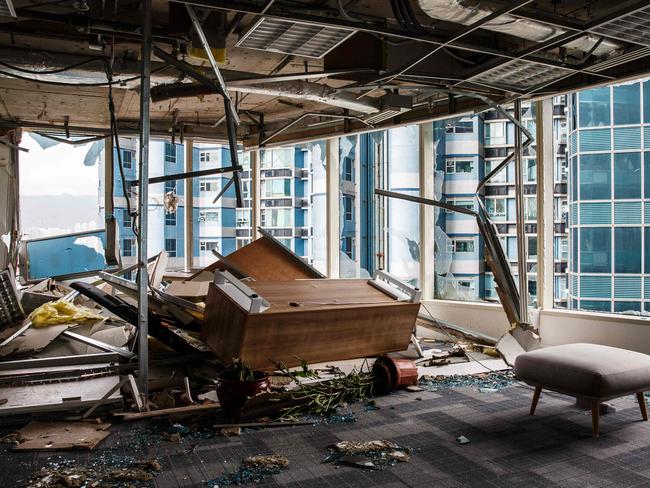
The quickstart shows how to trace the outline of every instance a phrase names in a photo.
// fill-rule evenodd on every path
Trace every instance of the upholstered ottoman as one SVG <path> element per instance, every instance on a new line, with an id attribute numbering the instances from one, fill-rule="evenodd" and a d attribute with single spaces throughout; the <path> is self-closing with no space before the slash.
<path id="1" fill-rule="evenodd" d="M 643 420 L 648 420 L 645 400 L 643 392 L 650 389 L 650 356 L 637 352 L 601 345 L 582 343 L 576 343 L 539 349 L 519 355 L 515 360 L 514 371 L 517 378 L 535 387 L 530 413 L 534 414 L 541 392 L 543 388 L 572 396 L 591 402 L 593 435 L 599 436 L 599 406 L 601 402 L 625 395 L 636 393 Z"/>

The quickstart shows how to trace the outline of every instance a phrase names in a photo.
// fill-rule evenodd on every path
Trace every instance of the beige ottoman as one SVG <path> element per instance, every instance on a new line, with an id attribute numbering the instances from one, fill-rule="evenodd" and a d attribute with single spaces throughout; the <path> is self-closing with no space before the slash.
<path id="1" fill-rule="evenodd" d="M 643 419 L 648 420 L 645 400 L 643 392 L 650 389 L 650 356 L 637 352 L 601 345 L 582 343 L 576 343 L 545 348 L 521 354 L 515 360 L 514 371 L 517 378 L 535 387 L 530 413 L 533 416 L 540 395 L 543 388 L 572 396 L 591 402 L 593 435 L 599 436 L 599 403 L 618 397 L 635 393 L 638 401 Z"/>

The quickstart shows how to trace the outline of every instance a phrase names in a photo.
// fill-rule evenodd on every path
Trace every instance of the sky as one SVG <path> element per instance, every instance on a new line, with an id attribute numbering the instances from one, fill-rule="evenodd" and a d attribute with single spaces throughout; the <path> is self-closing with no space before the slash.
<path id="1" fill-rule="evenodd" d="M 61 143 L 44 150 L 38 144 L 28 132 L 24 132 L 20 146 L 29 149 L 29 152 L 21 152 L 19 167 L 20 189 L 21 195 L 59 195 L 68 194 L 73 195 L 98 196 L 98 167 L 96 162 L 93 166 L 83 166 L 83 159 L 91 143 L 80 146 L 73 146 Z"/>

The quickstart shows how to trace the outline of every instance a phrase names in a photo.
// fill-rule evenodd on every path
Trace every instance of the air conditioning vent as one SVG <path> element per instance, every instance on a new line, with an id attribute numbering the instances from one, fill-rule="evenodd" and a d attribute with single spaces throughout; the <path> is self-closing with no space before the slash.
<path id="1" fill-rule="evenodd" d="M 235 44 L 239 47 L 314 58 L 321 58 L 356 32 L 352 30 L 328 26 L 329 27 L 278 19 L 262 18 Z"/>

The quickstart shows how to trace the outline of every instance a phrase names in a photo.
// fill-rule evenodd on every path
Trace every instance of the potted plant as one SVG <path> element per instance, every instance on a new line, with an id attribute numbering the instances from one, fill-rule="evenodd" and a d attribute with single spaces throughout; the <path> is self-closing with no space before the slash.
<path id="1" fill-rule="evenodd" d="M 240 359 L 234 358 L 231 364 L 221 373 L 217 379 L 216 391 L 222 410 L 231 417 L 238 418 L 241 409 L 248 399 L 262 392 L 270 390 L 270 381 L 267 372 L 253 370 L 250 366 Z"/>

